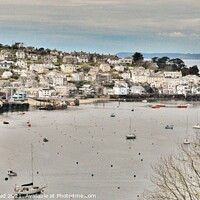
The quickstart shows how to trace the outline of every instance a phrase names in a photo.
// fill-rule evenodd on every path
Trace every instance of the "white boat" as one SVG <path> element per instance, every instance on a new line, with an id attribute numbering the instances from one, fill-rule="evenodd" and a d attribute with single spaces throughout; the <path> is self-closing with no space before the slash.
<path id="1" fill-rule="evenodd" d="M 186 138 L 185 138 L 183 142 L 185 144 L 190 144 L 190 140 Z"/>
<path id="2" fill-rule="evenodd" d="M 171 124 L 172 125 L 167 125 L 166 124 L 165 129 L 173 129 L 173 125 Z"/>
<path id="3" fill-rule="evenodd" d="M 128 140 L 132 140 L 136 139 L 136 135 L 133 133 L 131 133 L 131 117 L 130 119 L 129 130 L 129 134 L 126 135 L 126 139 Z"/>
<path id="4" fill-rule="evenodd" d="M 8 176 L 17 176 L 17 173 L 15 172 L 11 169 L 9 169 L 7 173 Z"/>
<path id="5" fill-rule="evenodd" d="M 129 139 L 136 139 L 136 135 L 134 134 L 130 134 L 126 135 L 126 137 L 127 141 Z"/>
<path id="6" fill-rule="evenodd" d="M 188 116 L 187 118 L 187 135 L 184 139 L 183 144 L 187 144 L 186 145 L 190 144 L 190 140 L 188 138 Z"/>
<path id="7" fill-rule="evenodd" d="M 198 124 L 196 125 L 194 125 L 193 128 L 196 129 L 200 129 L 200 125 Z"/>
<path id="8" fill-rule="evenodd" d="M 18 198 L 25 197 L 27 198 L 31 196 L 31 195 L 35 195 L 40 194 L 45 190 L 43 189 L 47 187 L 45 186 L 35 186 L 33 180 L 33 147 L 31 144 L 31 152 L 32 160 L 31 158 L 32 164 L 32 182 L 27 184 L 24 184 L 19 186 L 15 185 L 13 197 L 14 195 L 14 198 Z"/>
<path id="9" fill-rule="evenodd" d="M 115 117 L 115 114 L 113 113 L 109 116 L 111 117 Z"/>

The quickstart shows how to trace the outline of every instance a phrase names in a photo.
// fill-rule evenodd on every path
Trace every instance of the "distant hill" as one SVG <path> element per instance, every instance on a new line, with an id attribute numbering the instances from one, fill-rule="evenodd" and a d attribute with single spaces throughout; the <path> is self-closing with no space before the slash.
<path id="1" fill-rule="evenodd" d="M 145 59 L 150 59 L 154 57 L 160 57 L 158 58 L 165 57 L 165 56 L 170 58 L 172 59 L 174 58 L 187 59 L 196 60 L 200 60 L 200 54 L 191 54 L 187 53 L 189 54 L 175 53 L 142 53 L 142 55 L 143 55 Z M 121 52 L 116 54 L 119 58 L 123 58 L 132 56 L 135 52 L 134 53 L 128 52 Z"/>

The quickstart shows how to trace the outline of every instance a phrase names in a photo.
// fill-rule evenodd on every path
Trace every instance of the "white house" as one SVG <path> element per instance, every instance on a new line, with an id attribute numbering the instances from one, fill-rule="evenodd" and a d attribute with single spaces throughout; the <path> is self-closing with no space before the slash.
<path id="1" fill-rule="evenodd" d="M 53 81 L 53 85 L 56 86 L 63 86 L 64 84 L 64 82 L 66 78 L 66 76 L 61 75 L 57 74 L 56 75 L 52 77 Z"/>
<path id="2" fill-rule="evenodd" d="M 6 79 L 10 78 L 13 74 L 12 72 L 8 71 L 4 71 L 2 75 L 2 78 Z"/>
<path id="3" fill-rule="evenodd" d="M 124 79 L 128 79 L 129 81 L 131 77 L 131 73 L 129 72 L 123 72 L 121 75 L 121 77 Z"/>
<path id="4" fill-rule="evenodd" d="M 0 64 L 0 68 L 5 69 L 9 69 L 13 64 L 14 66 L 14 62 L 12 61 L 3 60 L 5 61 L 1 61 Z"/>
<path id="5" fill-rule="evenodd" d="M 181 71 L 164 71 L 164 77 L 167 78 L 181 78 L 182 76 L 182 75 Z"/>
<path id="6" fill-rule="evenodd" d="M 49 98 L 55 95 L 55 90 L 47 88 L 42 88 L 44 89 L 40 89 L 38 92 L 38 97 L 41 98 Z"/>
<path id="7" fill-rule="evenodd" d="M 127 58 L 122 58 L 119 60 L 120 64 L 132 64 L 132 60 L 134 60 L 130 57 L 125 57 Z"/>
<path id="8" fill-rule="evenodd" d="M 79 73 L 72 73 L 71 76 L 74 81 L 82 81 L 84 79 L 84 75 Z"/>
<path id="9" fill-rule="evenodd" d="M 113 89 L 113 94 L 116 95 L 128 95 L 129 93 L 129 87 L 118 86 L 114 86 Z"/>
<path id="10" fill-rule="evenodd" d="M 89 62 L 88 56 L 86 55 L 79 55 L 81 56 L 77 56 L 77 59 L 78 63 L 85 63 Z"/>
<path id="11" fill-rule="evenodd" d="M 177 88 L 177 94 L 182 94 L 187 95 L 185 94 L 191 93 L 191 88 L 187 85 L 178 85 Z"/>
<path id="12" fill-rule="evenodd" d="M 25 55 L 26 56 L 24 51 L 18 50 L 16 53 L 16 57 L 19 59 L 25 59 Z"/>
<path id="13" fill-rule="evenodd" d="M 114 65 L 119 65 L 120 63 L 120 59 L 116 57 L 111 57 L 113 58 L 108 58 L 107 61 L 109 64 Z"/>
<path id="14" fill-rule="evenodd" d="M 31 72 L 32 71 L 36 71 L 38 73 L 42 74 L 43 73 L 47 73 L 48 71 L 48 70 L 44 64 L 31 64 L 29 68 Z"/>
<path id="15" fill-rule="evenodd" d="M 17 60 L 15 63 L 15 64 L 17 67 L 27 69 L 27 63 L 21 60 Z"/>
<path id="16" fill-rule="evenodd" d="M 146 93 L 145 89 L 141 86 L 132 86 L 130 89 L 130 93 L 133 94 L 142 94 Z"/>
<path id="17" fill-rule="evenodd" d="M 72 64 L 62 64 L 60 67 L 62 72 L 65 73 L 72 73 L 76 71 L 76 66 Z"/>
<path id="18" fill-rule="evenodd" d="M 100 70 L 102 70 L 102 72 L 108 72 L 112 69 L 111 68 L 109 64 L 101 64 L 99 67 Z"/>
<path id="19" fill-rule="evenodd" d="M 119 72 L 123 72 L 124 70 L 124 66 L 122 65 L 116 65 L 114 68 L 115 70 Z"/>

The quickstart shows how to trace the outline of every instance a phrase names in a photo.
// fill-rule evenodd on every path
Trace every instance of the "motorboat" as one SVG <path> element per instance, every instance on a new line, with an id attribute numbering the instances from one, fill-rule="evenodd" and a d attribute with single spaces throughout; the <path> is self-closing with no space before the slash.
<path id="1" fill-rule="evenodd" d="M 115 117 L 115 114 L 113 113 L 109 116 L 111 117 Z"/>
<path id="2" fill-rule="evenodd" d="M 173 129 L 173 125 L 171 124 L 172 125 L 167 125 L 166 124 L 165 129 Z"/>
<path id="3" fill-rule="evenodd" d="M 185 144 L 190 144 L 190 140 L 186 138 L 185 138 L 183 142 Z"/>
<path id="4" fill-rule="evenodd" d="M 200 129 L 200 125 L 198 124 L 196 125 L 194 125 L 193 128 L 196 129 Z"/>
<path id="5" fill-rule="evenodd" d="M 136 139 L 136 135 L 134 134 L 130 134 L 126 135 L 126 137 L 127 140 L 133 139 Z"/>
<path id="6" fill-rule="evenodd" d="M 8 176 L 17 176 L 17 173 L 15 172 L 11 169 L 9 169 L 7 173 Z"/>

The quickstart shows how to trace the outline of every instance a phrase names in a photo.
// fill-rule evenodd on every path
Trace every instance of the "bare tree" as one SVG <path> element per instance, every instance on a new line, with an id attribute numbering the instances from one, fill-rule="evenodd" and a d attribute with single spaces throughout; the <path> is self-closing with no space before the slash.
<path id="1" fill-rule="evenodd" d="M 149 200 L 200 200 L 200 135 L 197 134 L 194 139 L 190 144 L 182 144 L 179 146 L 180 152 L 176 155 L 171 155 L 164 157 L 162 157 L 157 165 L 153 166 L 154 175 L 150 178 L 152 183 L 153 183 L 154 187 L 153 191 L 145 191 L 142 199 Z"/>

